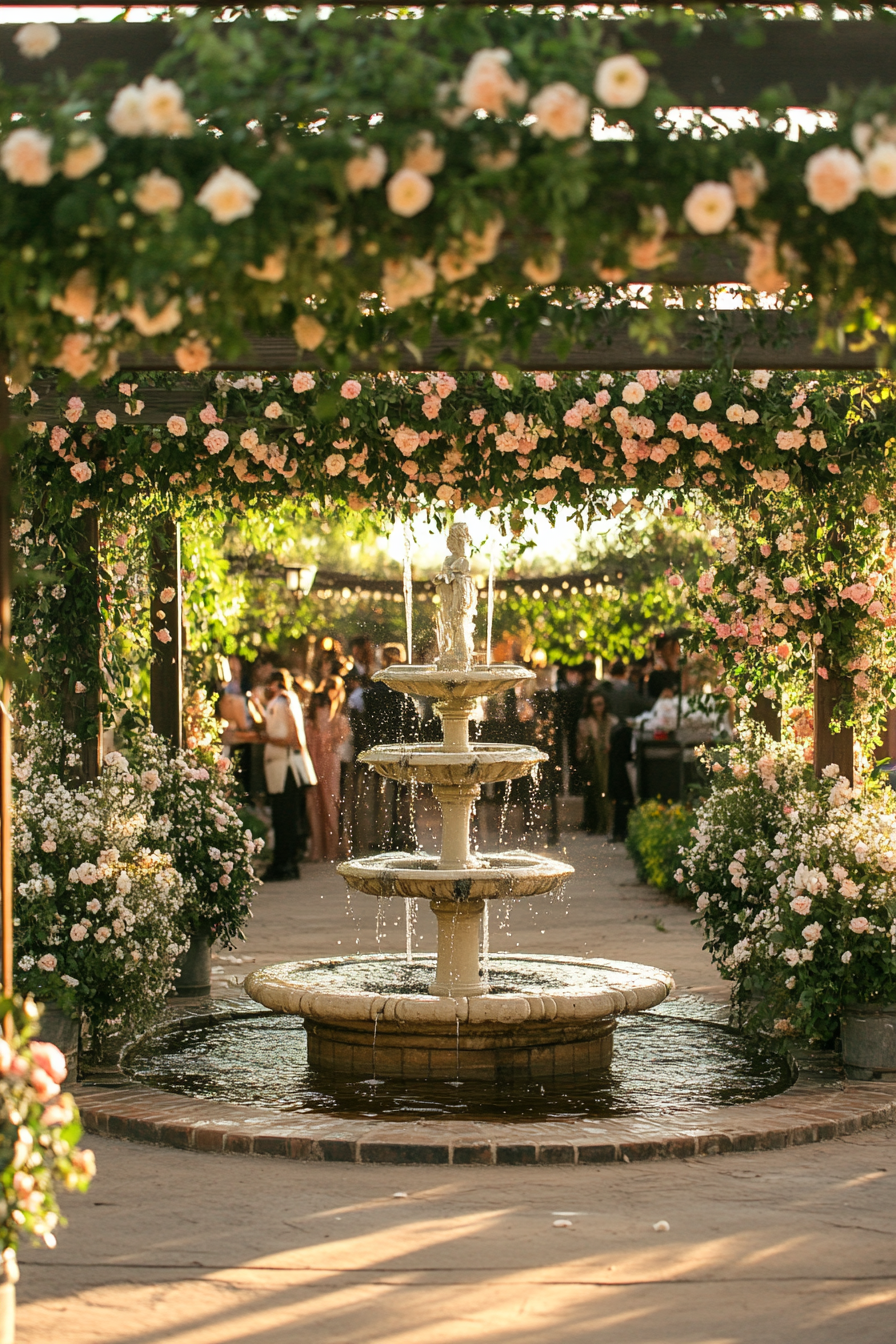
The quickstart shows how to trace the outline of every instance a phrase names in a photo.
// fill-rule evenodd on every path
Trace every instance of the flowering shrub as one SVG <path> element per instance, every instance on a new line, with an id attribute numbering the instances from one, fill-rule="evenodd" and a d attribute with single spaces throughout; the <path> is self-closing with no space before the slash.
<path id="1" fill-rule="evenodd" d="M 38 1031 L 38 1009 L 31 1000 L 0 1000 L 0 1014 L 13 1019 L 16 1031 L 10 1040 L 0 1038 L 0 1167 L 4 1201 L 0 1232 L 4 1276 L 9 1282 L 17 1280 L 16 1251 L 21 1234 L 26 1233 L 51 1248 L 56 1245 L 54 1230 L 61 1220 L 53 1186 L 59 1181 L 68 1190 L 86 1191 L 95 1172 L 94 1153 L 76 1147 L 82 1132 L 76 1108 L 70 1094 L 61 1094 L 60 1085 L 66 1077 L 65 1058 L 54 1045 L 33 1038 Z"/>
<path id="2" fill-rule="evenodd" d="M 680 886 L 676 878 L 681 845 L 687 844 L 694 813 L 680 803 L 667 805 L 657 800 L 650 800 L 633 810 L 629 816 L 626 846 L 635 864 L 640 880 L 664 891 L 674 890 Z"/>
<path id="3" fill-rule="evenodd" d="M 14 923 L 19 986 L 41 1000 L 56 999 L 67 1012 L 85 1011 L 96 1046 L 114 1025 L 131 1030 L 150 1020 L 172 986 L 175 959 L 185 944 L 182 919 L 183 883 L 167 849 L 172 821 L 154 815 L 151 793 L 118 752 L 108 755 L 98 780 L 85 784 L 69 783 L 59 774 L 70 746 L 60 729 L 43 722 L 23 729 L 19 751 L 13 758 L 14 800 L 13 835 L 17 913 Z"/>
<path id="4" fill-rule="evenodd" d="M 709 952 L 724 976 L 736 980 L 735 999 L 745 1015 L 780 1032 L 826 1042 L 836 1034 L 839 1014 L 847 1003 L 896 1002 L 896 819 L 893 796 L 866 783 L 854 790 L 832 765 L 816 780 L 796 742 L 777 744 L 757 729 L 727 750 L 727 761 L 715 761 L 713 791 L 700 808 L 677 877 L 696 898 Z"/>
<path id="5" fill-rule="evenodd" d="M 210 924 L 213 936 L 229 948 L 242 934 L 242 927 L 251 915 L 250 903 L 256 881 L 251 858 L 263 848 L 263 842 L 246 829 L 231 799 L 230 762 L 218 757 L 211 743 L 173 752 L 163 738 L 146 729 L 133 732 L 128 752 L 132 770 L 151 799 L 152 813 L 157 825 L 165 827 L 167 848 L 182 883 L 183 899 L 179 919 L 184 929 L 192 933 L 202 924 Z"/>

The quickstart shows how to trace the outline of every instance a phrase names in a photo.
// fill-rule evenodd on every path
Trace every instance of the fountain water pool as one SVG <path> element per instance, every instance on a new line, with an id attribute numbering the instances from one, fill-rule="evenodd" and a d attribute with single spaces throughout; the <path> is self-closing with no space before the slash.
<path id="1" fill-rule="evenodd" d="M 301 1015 L 307 1032 L 309 1063 L 321 1071 L 358 1077 L 379 1075 L 409 1079 L 540 1079 L 589 1075 L 610 1066 L 614 1031 L 618 1015 L 644 1011 L 660 1003 L 674 986 L 671 977 L 656 968 L 628 963 L 557 958 L 517 958 L 498 986 L 489 980 L 500 959 L 479 957 L 486 901 L 524 899 L 557 891 L 574 873 L 570 864 L 522 850 L 487 854 L 470 852 L 470 820 L 482 783 L 524 778 L 548 758 L 537 747 L 469 742 L 469 722 L 479 698 L 508 692 L 535 677 L 527 668 L 511 664 L 471 665 L 477 590 L 466 553 L 470 535 L 462 522 L 449 530 L 448 552 L 437 580 L 439 655 L 433 666 L 395 665 L 375 675 L 396 692 L 431 698 L 443 726 L 443 744 L 394 744 L 372 748 L 358 758 L 391 781 L 431 785 L 443 816 L 440 854 L 387 853 L 346 860 L 338 869 L 350 888 L 376 897 L 427 898 L 438 923 L 435 974 L 394 988 L 395 966 L 408 964 L 399 958 L 361 957 L 277 964 L 252 973 L 244 984 L 249 996 L 277 1012 Z"/>

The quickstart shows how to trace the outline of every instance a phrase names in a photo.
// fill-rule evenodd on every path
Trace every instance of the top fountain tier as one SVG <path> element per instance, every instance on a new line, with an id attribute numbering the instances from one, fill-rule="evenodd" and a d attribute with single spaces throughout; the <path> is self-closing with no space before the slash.
<path id="1" fill-rule="evenodd" d="M 518 684 L 534 680 L 535 674 L 525 667 L 509 663 L 447 670 L 435 664 L 421 665 L 396 664 L 374 674 L 373 680 L 385 682 L 392 690 L 413 696 L 434 698 L 446 707 L 472 708 L 477 699 L 499 695 L 512 689 Z"/>

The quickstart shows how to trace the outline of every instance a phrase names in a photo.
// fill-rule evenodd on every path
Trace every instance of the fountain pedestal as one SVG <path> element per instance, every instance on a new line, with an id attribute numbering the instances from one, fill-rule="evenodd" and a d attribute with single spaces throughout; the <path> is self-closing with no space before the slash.
<path id="1" fill-rule="evenodd" d="M 481 919 L 485 903 L 483 899 L 472 899 L 462 904 L 453 900 L 434 900 L 429 903 L 437 919 L 437 975 L 428 987 L 433 996 L 458 998 L 485 995 L 489 989 L 487 976 L 480 972 L 479 951 Z"/>

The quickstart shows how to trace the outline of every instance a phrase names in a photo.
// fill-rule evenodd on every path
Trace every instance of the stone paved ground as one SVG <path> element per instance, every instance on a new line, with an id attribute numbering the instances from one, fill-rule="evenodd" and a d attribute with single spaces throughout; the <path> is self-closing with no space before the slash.
<path id="1" fill-rule="evenodd" d="M 65 1201 L 71 1222 L 55 1252 L 23 1251 L 19 1344 L 43 1344 L 49 1336 L 73 1344 L 419 1344 L 755 1344 L 791 1339 L 814 1344 L 890 1344 L 896 1333 L 896 1270 L 892 1250 L 896 1221 L 896 1143 L 891 1129 L 877 1129 L 829 1143 L 781 1151 L 586 1168 L 446 1168 L 342 1166 L 178 1151 L 95 1138 L 100 1173 L 89 1195 Z M 493 929 L 492 946 L 645 960 L 672 970 L 681 989 L 722 999 L 725 990 L 704 956 L 687 910 L 637 886 L 624 854 L 591 839 L 563 836 L 578 871 L 567 906 L 544 902 L 514 913 L 509 930 Z M 246 950 L 253 963 L 218 963 L 230 975 L 284 957 L 310 955 L 375 947 L 372 904 L 356 897 L 357 925 L 345 919 L 339 880 L 321 866 L 307 866 L 302 882 L 264 891 Z M 403 947 L 405 932 L 387 919 L 382 950 Z M 670 1232 L 652 1230 L 658 1220 L 668 1220 Z"/>

